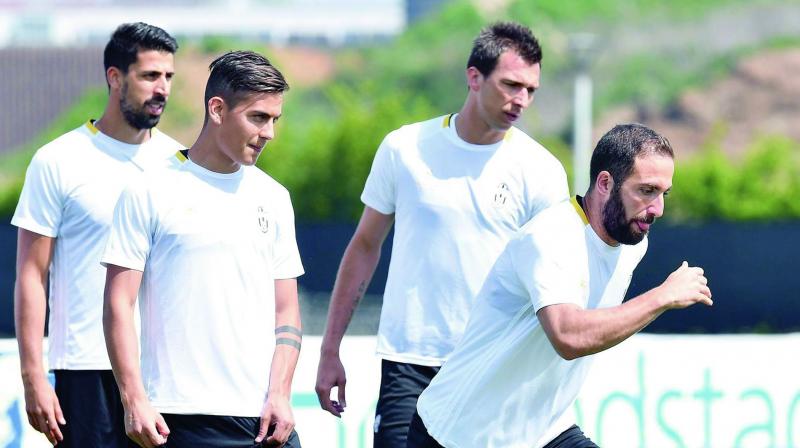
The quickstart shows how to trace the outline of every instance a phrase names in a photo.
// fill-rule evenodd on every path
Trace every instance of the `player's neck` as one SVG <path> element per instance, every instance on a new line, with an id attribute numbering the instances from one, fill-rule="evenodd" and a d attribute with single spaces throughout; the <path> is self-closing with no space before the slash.
<path id="1" fill-rule="evenodd" d="M 454 124 L 457 135 L 463 140 L 468 143 L 478 145 L 487 145 L 501 142 L 505 136 L 506 131 L 499 130 L 491 128 L 479 115 L 476 107 L 470 99 L 468 98 L 458 115 Z"/>
<path id="2" fill-rule="evenodd" d="M 225 174 L 235 173 L 241 168 L 240 164 L 235 162 L 226 156 L 225 156 L 215 138 L 209 133 L 207 128 L 204 128 L 199 137 L 189 150 L 189 158 L 193 163 L 213 172 Z"/>
<path id="3" fill-rule="evenodd" d="M 603 217 L 603 209 L 605 204 L 600 196 L 596 191 L 589 191 L 585 197 L 583 197 L 582 206 L 588 220 L 593 230 L 603 242 L 610 246 L 618 246 L 619 242 L 610 237 L 604 226 Z"/>
<path id="4" fill-rule="evenodd" d="M 114 106 L 111 99 L 110 99 L 102 116 L 94 124 L 97 129 L 104 134 L 118 141 L 129 144 L 141 144 L 149 140 L 151 136 L 151 129 L 137 129 L 131 126 L 124 118 L 121 111 L 118 106 Z"/>

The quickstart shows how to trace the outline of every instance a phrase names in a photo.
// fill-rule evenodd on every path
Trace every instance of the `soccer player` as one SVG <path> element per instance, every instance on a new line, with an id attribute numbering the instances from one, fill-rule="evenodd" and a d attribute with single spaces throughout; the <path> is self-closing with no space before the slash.
<path id="1" fill-rule="evenodd" d="M 99 263 L 116 201 L 124 185 L 143 170 L 166 165 L 181 145 L 155 129 L 167 103 L 174 71 L 173 56 L 178 47 L 174 38 L 160 28 L 142 23 L 129 23 L 118 27 L 105 48 L 104 62 L 109 94 L 105 109 L 99 120 L 91 120 L 40 148 L 31 161 L 17 208 L 11 222 L 18 227 L 17 274 L 15 289 L 15 321 L 28 421 L 33 428 L 45 434 L 50 442 L 69 447 L 104 447 L 126 446 L 122 410 L 104 342 L 101 323 L 105 270 Z M 48 364 L 55 377 L 55 390 L 50 386 L 43 367 L 42 346 L 48 297 L 50 307 Z M 50 292 L 46 293 L 48 271 Z"/>
<path id="2" fill-rule="evenodd" d="M 414 412 L 418 396 L 451 353 L 462 334 L 474 298 L 494 262 L 511 236 L 539 211 L 568 198 L 565 172 L 560 164 L 546 149 L 513 125 L 530 104 L 540 84 L 541 48 L 529 29 L 516 23 L 498 23 L 483 30 L 475 41 L 466 68 L 468 94 L 460 112 L 401 127 L 389 134 L 379 146 L 361 198 L 366 205 L 358 227 L 344 254 L 333 291 L 321 353 L 316 388 L 322 408 L 339 417 L 346 404 L 344 368 L 339 357 L 339 347 L 347 325 L 375 270 L 382 242 L 396 219 L 393 247 L 378 334 L 377 354 L 382 358 L 382 377 L 374 427 L 374 447 L 405 447 L 408 424 Z M 331 388 L 338 387 L 338 400 L 331 400 Z"/>
<path id="3" fill-rule="evenodd" d="M 289 88 L 282 74 L 267 59 L 255 52 L 239 51 L 225 54 L 211 63 L 205 94 L 205 121 L 199 137 L 186 154 L 178 153 L 183 163 L 142 178 L 121 193 L 103 260 L 107 267 L 104 326 L 110 358 L 123 401 L 127 434 L 139 445 L 177 447 L 277 446 L 300 447 L 290 406 L 290 387 L 301 344 L 300 320 L 296 279 L 303 271 L 295 239 L 293 210 L 287 190 L 253 165 L 269 141 L 275 136 L 275 123 L 281 116 L 284 92 Z M 141 371 L 132 312 L 141 286 Z"/>
<path id="4" fill-rule="evenodd" d="M 551 448 L 596 447 L 573 422 L 569 410 L 587 374 L 593 354 L 609 348 L 630 337 L 667 310 L 687 307 L 696 303 L 711 305 L 711 293 L 702 269 L 684 263 L 659 286 L 621 305 L 633 272 L 648 248 L 646 236 L 652 223 L 664 213 L 664 197 L 672 187 L 673 151 L 667 139 L 639 124 L 614 126 L 598 143 L 591 160 L 591 184 L 585 198 L 577 197 L 538 214 L 512 239 L 487 278 L 474 307 L 465 334 L 452 356 L 420 397 L 409 434 L 408 447 L 518 447 Z"/>

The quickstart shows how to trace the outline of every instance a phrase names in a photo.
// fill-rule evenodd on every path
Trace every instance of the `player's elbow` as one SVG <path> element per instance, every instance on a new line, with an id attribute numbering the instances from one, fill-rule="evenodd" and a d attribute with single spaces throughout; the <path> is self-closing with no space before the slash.
<path id="1" fill-rule="evenodd" d="M 561 341 L 559 342 L 554 342 L 553 346 L 556 352 L 559 356 L 565 360 L 570 361 L 578 358 L 582 356 L 578 348 L 567 342 Z"/>
<path id="2" fill-rule="evenodd" d="M 549 338 L 551 343 L 551 344 L 558 355 L 565 360 L 570 361 L 587 355 L 590 353 L 577 335 L 563 334 L 559 334 Z"/>

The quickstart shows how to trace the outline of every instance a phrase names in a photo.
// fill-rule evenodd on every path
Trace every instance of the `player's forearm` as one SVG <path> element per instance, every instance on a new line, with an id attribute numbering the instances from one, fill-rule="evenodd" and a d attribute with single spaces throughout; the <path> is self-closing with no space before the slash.
<path id="1" fill-rule="evenodd" d="M 42 349 L 44 333 L 46 310 L 46 295 L 43 275 L 20 272 L 15 285 L 15 303 L 14 312 L 16 333 L 20 355 L 20 364 L 22 379 L 26 385 L 44 378 L 43 355 Z"/>
<path id="2" fill-rule="evenodd" d="M 291 386 L 299 354 L 299 350 L 291 346 L 283 344 L 277 344 L 273 356 L 270 374 L 269 392 L 269 396 L 278 397 L 278 396 L 289 399 L 291 394 Z"/>
<path id="3" fill-rule="evenodd" d="M 292 380 L 299 355 L 302 342 L 302 330 L 300 314 L 296 279 L 282 279 L 275 281 L 275 348 L 271 365 L 269 391 L 270 395 L 290 398 Z"/>
<path id="4" fill-rule="evenodd" d="M 375 270 L 380 257 L 380 245 L 367 245 L 354 239 L 347 247 L 338 271 L 329 307 L 326 327 L 321 348 L 322 352 L 332 354 L 338 353 L 341 341 L 356 309 L 365 292 Z"/>
<path id="5" fill-rule="evenodd" d="M 567 359 L 572 359 L 601 352 L 618 344 L 644 328 L 664 311 L 658 289 L 654 289 L 618 306 L 609 308 L 587 310 L 576 307 L 572 308 L 569 313 L 565 313 L 560 320 L 554 325 L 557 329 L 552 332 L 558 335 L 550 338 L 559 354 Z"/>
<path id="6" fill-rule="evenodd" d="M 119 388 L 123 405 L 127 408 L 131 402 L 146 398 L 140 371 L 138 339 L 135 328 L 134 317 L 135 302 L 141 273 L 129 271 L 115 266 L 109 266 L 104 296 L 103 325 L 105 340 L 114 375 Z"/>
<path id="7" fill-rule="evenodd" d="M 120 390 L 123 404 L 145 397 L 145 393 L 140 373 L 138 344 L 133 317 L 134 308 L 122 303 L 117 303 L 105 308 L 103 320 L 106 343 L 114 375 Z"/>

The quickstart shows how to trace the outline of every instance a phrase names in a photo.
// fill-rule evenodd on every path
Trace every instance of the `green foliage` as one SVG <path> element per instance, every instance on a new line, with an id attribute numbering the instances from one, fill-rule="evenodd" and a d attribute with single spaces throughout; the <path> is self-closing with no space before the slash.
<path id="1" fill-rule="evenodd" d="M 615 78 L 599 92 L 595 105 L 595 110 L 604 110 L 616 104 L 630 103 L 655 107 L 663 107 L 675 101 L 686 89 L 709 84 L 729 73 L 736 59 L 728 55 L 707 60 L 699 68 L 689 70 L 675 65 L 675 58 L 648 53 L 633 56 L 617 66 Z"/>
<path id="2" fill-rule="evenodd" d="M 361 49 L 357 55 L 350 54 L 345 60 L 351 63 L 340 64 L 339 81 L 352 85 L 364 82 L 373 82 L 387 89 L 403 89 L 426 98 L 441 114 L 459 109 L 464 99 L 459 93 L 466 92 L 465 67 L 472 41 L 485 22 L 470 1 L 456 0 L 449 4 L 438 14 L 413 25 L 389 45 Z"/>
<path id="3" fill-rule="evenodd" d="M 268 152 L 259 159 L 258 165 L 289 189 L 292 194 L 297 220 L 319 220 L 350 221 L 358 219 L 363 209 L 359 198 L 375 152 L 386 133 L 404 124 L 431 118 L 437 114 L 426 100 L 403 90 L 382 90 L 378 85 L 366 83 L 354 89 L 338 83 L 325 89 L 326 98 L 338 112 L 335 116 L 308 117 L 287 100 L 284 112 L 285 120 L 281 122 L 277 131 L 278 138 L 268 146 Z"/>
<path id="4" fill-rule="evenodd" d="M 573 1 L 551 0 L 516 0 L 509 5 L 508 16 L 524 23 L 539 23 L 543 21 L 572 26 L 584 24 L 588 22 L 621 23 L 627 20 L 638 20 L 643 17 L 676 18 L 693 18 L 707 13 L 715 8 L 731 5 L 748 3 L 744 0 L 673 0 L 667 3 L 660 0 L 591 0 Z"/>
<path id="5" fill-rule="evenodd" d="M 668 201 L 669 216 L 676 220 L 702 220 L 719 219 L 736 221 L 751 220 L 780 220 L 800 218 L 800 204 L 797 200 L 800 195 L 800 155 L 798 142 L 786 138 L 770 136 L 761 138 L 752 145 L 741 161 L 733 162 L 724 155 L 718 146 L 712 145 L 694 159 L 678 165 L 674 176 L 672 193 Z"/>
<path id="6" fill-rule="evenodd" d="M 287 94 L 283 118 L 278 125 L 278 137 L 259 161 L 259 165 L 287 187 L 292 194 L 298 220 L 356 220 L 362 209 L 359 197 L 377 147 L 386 134 L 401 125 L 457 111 L 463 103 L 465 94 L 464 67 L 474 35 L 490 21 L 512 19 L 531 26 L 545 49 L 545 82 L 555 84 L 571 78 L 566 33 L 578 29 L 604 28 L 671 18 L 695 18 L 721 6 L 744 4 L 745 0 L 591 0 L 573 1 L 551 0 L 516 0 L 490 17 L 475 8 L 476 1 L 454 0 L 446 3 L 438 14 L 414 24 L 389 44 L 336 50 L 336 78 L 324 86 L 308 89 L 294 88 Z M 713 144 L 697 158 L 678 166 L 667 216 L 682 220 L 701 219 L 726 219 L 730 220 L 800 218 L 800 195 L 797 143 L 772 137 L 759 140 L 740 164 L 731 162 Z M 702 86 L 729 72 L 739 55 L 757 50 L 740 48 L 720 57 L 707 58 L 695 53 L 682 53 L 702 63 L 683 63 L 679 54 L 640 54 L 596 68 L 597 97 L 595 113 L 622 102 L 661 108 L 675 99 L 688 86 Z M 25 169 L 35 149 L 101 113 L 107 96 L 104 88 L 88 94 L 30 144 L 16 153 L 0 158 L 0 215 L 11 215 L 17 200 Z M 264 45 L 225 36 L 211 36 L 202 39 L 198 47 L 207 54 L 218 54 L 231 49 L 248 48 L 263 52 Z M 571 175 L 571 155 L 562 135 L 536 135 L 537 139 L 559 158 Z M 169 121 L 188 127 L 203 119 L 174 100 L 170 100 Z M 780 38 L 766 44 L 767 48 L 797 45 L 797 38 Z M 527 117 L 534 123 L 537 111 L 533 110 Z"/>

